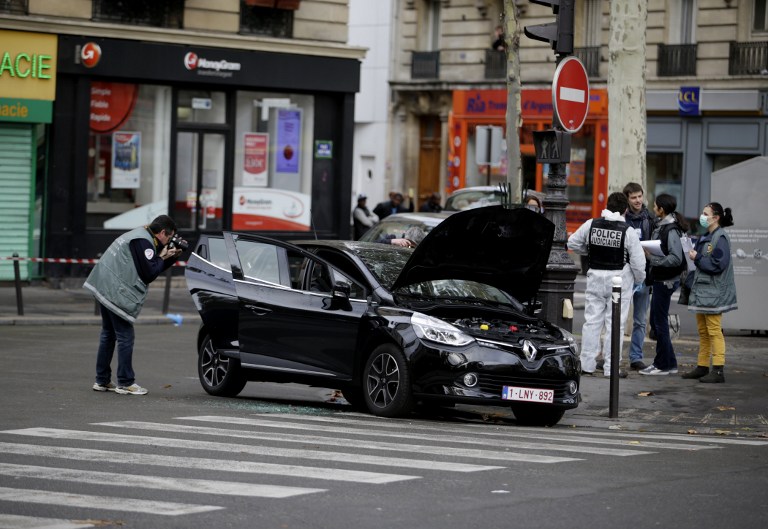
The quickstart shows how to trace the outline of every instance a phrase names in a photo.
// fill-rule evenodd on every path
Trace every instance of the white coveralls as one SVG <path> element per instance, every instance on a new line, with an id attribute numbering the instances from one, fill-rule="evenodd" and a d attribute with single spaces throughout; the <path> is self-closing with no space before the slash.
<path id="1" fill-rule="evenodd" d="M 635 229 L 628 229 L 625 234 L 624 248 L 628 261 L 621 270 L 597 270 L 592 268 L 588 269 L 585 297 L 585 322 L 582 329 L 581 360 L 582 370 L 586 372 L 594 372 L 596 368 L 596 358 L 599 352 L 603 351 L 605 377 L 610 375 L 611 360 L 612 288 L 612 278 L 618 275 L 622 278 L 620 336 L 620 354 L 623 347 L 624 323 L 627 319 L 634 284 L 641 283 L 645 280 L 646 258 Z M 568 238 L 567 247 L 580 255 L 587 255 L 589 247 L 589 236 L 592 220 L 590 219 Z M 612 212 L 606 209 L 600 215 L 607 220 L 624 222 L 624 217 L 619 213 Z M 605 332 L 601 350 L 600 339 L 604 327 Z"/>

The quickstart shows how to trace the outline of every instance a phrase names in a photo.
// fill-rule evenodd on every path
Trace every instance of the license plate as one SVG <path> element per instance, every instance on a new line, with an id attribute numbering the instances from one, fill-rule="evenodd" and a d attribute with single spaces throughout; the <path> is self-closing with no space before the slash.
<path id="1" fill-rule="evenodd" d="M 529 388 L 510 386 L 504 386 L 502 393 L 502 400 L 509 400 L 530 402 L 553 403 L 554 391 L 545 389 Z"/>

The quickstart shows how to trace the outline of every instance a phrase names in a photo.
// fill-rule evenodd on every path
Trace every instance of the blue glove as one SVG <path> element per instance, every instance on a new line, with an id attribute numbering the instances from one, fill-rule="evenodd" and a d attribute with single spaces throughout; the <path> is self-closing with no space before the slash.
<path id="1" fill-rule="evenodd" d="M 638 292 L 639 291 L 644 287 L 644 283 L 640 282 L 642 283 L 635 283 L 633 286 L 633 294 Z"/>

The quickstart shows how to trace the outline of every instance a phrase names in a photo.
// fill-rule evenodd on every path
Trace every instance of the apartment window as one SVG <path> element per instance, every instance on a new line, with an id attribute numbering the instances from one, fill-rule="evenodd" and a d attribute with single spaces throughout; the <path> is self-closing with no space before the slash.
<path id="1" fill-rule="evenodd" d="M 19 15 L 24 15 L 28 14 L 28 0 L 0 0 L 0 13 L 12 14 Z"/>
<path id="2" fill-rule="evenodd" d="M 121 23 L 125 23 L 133 25 L 181 29 L 183 25 L 184 0 L 93 0 L 92 17 L 94 21 Z"/>
<path id="3" fill-rule="evenodd" d="M 240 32 L 246 34 L 260 35 L 279 38 L 292 38 L 293 32 L 294 10 L 298 9 L 300 1 L 296 0 L 240 0 Z"/>
<path id="4" fill-rule="evenodd" d="M 434 51 L 440 49 L 440 28 L 441 8 L 441 4 L 440 0 L 433 0 L 429 2 L 427 14 L 428 14 L 427 25 L 427 51 Z"/>
<path id="5" fill-rule="evenodd" d="M 760 32 L 768 31 L 768 0 L 753 0 L 754 4 L 753 31 Z"/>

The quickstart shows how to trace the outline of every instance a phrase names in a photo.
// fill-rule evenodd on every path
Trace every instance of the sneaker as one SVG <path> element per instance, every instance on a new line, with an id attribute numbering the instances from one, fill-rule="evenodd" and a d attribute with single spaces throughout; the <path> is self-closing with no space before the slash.
<path id="1" fill-rule="evenodd" d="M 638 360 L 638 361 L 631 362 L 630 367 L 632 370 L 639 371 L 645 369 L 647 366 L 643 362 Z"/>
<path id="2" fill-rule="evenodd" d="M 619 370 L 618 375 L 620 379 L 623 379 L 628 377 L 628 373 L 626 370 L 620 369 Z M 610 371 L 605 371 L 604 373 L 604 377 L 608 378 L 612 377 Z"/>
<path id="3" fill-rule="evenodd" d="M 595 375 L 594 371 L 588 371 L 582 370 L 581 372 L 581 376 L 593 376 Z"/>
<path id="4" fill-rule="evenodd" d="M 651 365 L 643 369 L 638 372 L 643 375 L 662 376 L 666 376 L 670 374 L 670 370 L 662 370 L 653 365 Z"/>
<path id="5" fill-rule="evenodd" d="M 148 393 L 148 390 L 134 383 L 129 386 L 118 386 L 115 390 L 116 393 L 121 394 L 144 395 Z"/>
<path id="6" fill-rule="evenodd" d="M 101 392 L 105 392 L 109 391 L 114 392 L 116 391 L 116 386 L 111 382 L 110 382 L 106 384 L 101 384 L 97 382 L 95 382 L 91 388 L 95 391 Z"/>
<path id="7" fill-rule="evenodd" d="M 678 374 L 678 368 L 676 367 L 668 370 L 668 373 L 671 374 Z"/>

